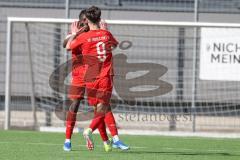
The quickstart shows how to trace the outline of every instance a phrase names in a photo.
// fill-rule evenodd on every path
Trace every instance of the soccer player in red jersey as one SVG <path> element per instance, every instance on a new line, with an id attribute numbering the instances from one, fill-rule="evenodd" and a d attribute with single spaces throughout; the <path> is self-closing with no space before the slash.
<path id="1" fill-rule="evenodd" d="M 77 48 L 74 49 L 70 51 L 72 51 L 72 63 L 74 64 L 72 70 L 72 77 L 71 86 L 69 92 L 69 97 L 72 101 L 72 103 L 67 113 L 66 126 L 66 134 L 65 132 L 66 137 L 65 142 L 63 148 L 66 152 L 71 150 L 71 138 L 76 121 L 76 118 L 80 102 L 84 97 L 85 90 L 85 86 L 84 77 L 86 70 L 85 66 L 77 63 L 81 62 L 82 56 L 81 57 L 81 52 L 82 51 Z M 72 23 L 71 28 L 71 33 L 68 34 L 64 41 L 63 45 L 64 49 L 69 39 L 72 35 L 79 34 L 88 31 L 88 26 L 84 24 L 85 18 L 85 14 L 86 10 L 82 10 L 79 15 L 79 21 L 76 21 Z M 109 143 L 108 142 L 108 136 L 107 136 L 105 123 L 103 121 L 98 127 L 99 132 L 104 143 L 105 144 Z M 104 147 L 106 151 L 109 151 L 108 148 Z"/>
<path id="2" fill-rule="evenodd" d="M 89 104 L 94 106 L 95 115 L 88 129 L 84 130 L 84 136 L 86 140 L 88 149 L 93 149 L 94 147 L 92 136 L 92 132 L 104 121 L 108 127 L 111 134 L 113 138 L 113 147 L 118 148 L 125 150 L 129 149 L 129 147 L 119 140 L 118 133 L 115 120 L 111 110 L 110 104 L 110 100 L 112 92 L 113 84 L 113 65 L 112 48 L 117 47 L 118 43 L 111 33 L 109 31 L 100 29 L 101 11 L 98 7 L 92 6 L 86 10 L 86 18 L 90 31 L 75 36 L 70 38 L 67 44 L 66 48 L 70 50 L 78 49 L 82 50 L 83 60 L 87 67 L 87 70 L 84 78 L 86 85 L 88 100 Z"/>

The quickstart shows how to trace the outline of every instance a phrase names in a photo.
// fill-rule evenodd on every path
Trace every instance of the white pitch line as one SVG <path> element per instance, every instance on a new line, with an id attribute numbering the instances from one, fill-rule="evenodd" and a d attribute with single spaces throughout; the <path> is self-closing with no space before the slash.
<path id="1" fill-rule="evenodd" d="M 195 149 L 187 148 L 175 148 L 165 147 L 163 148 L 159 148 L 162 149 L 168 150 L 183 151 L 196 151 Z M 214 153 L 219 152 L 217 153 L 226 152 L 230 152 L 226 150 L 220 150 L 214 149 L 204 150 L 198 149 L 197 151 L 204 152 L 213 152 L 211 153 L 216 152 Z M 239 153 L 240 155 L 240 152 L 238 151 L 231 151 L 231 153 Z"/>
<path id="2" fill-rule="evenodd" d="M 48 143 L 36 143 L 28 142 L 23 144 L 28 145 L 38 145 L 53 146 L 61 146 L 64 144 L 60 144 Z M 0 141 L 0 144 L 14 144 L 23 143 L 21 142 L 14 142 Z M 139 149 L 139 148 L 144 149 L 148 148 L 146 147 L 134 146 L 130 146 L 130 148 L 134 148 Z M 104 146 L 100 145 L 94 145 L 97 147 L 101 148 Z M 86 145 L 76 145 L 82 147 L 86 147 Z"/>
<path id="3" fill-rule="evenodd" d="M 190 137 L 197 138 L 197 137 L 204 138 L 210 138 L 221 139 L 226 138 L 235 139 L 239 139 L 240 137 L 240 133 L 220 133 L 202 132 L 196 132 L 178 131 L 162 131 L 138 130 L 133 130 L 121 129 L 120 131 L 119 129 L 119 134 L 129 135 L 133 135 L 135 136 L 139 135 L 156 136 L 166 136 L 171 137 L 169 136 L 178 137 L 184 137 L 182 138 L 188 137 L 186 138 Z M 44 132 L 56 132 L 63 133 L 65 132 L 65 128 L 63 127 L 41 127 L 40 126 L 39 131 Z M 75 128 L 73 132 L 75 133 L 79 133 L 78 128 Z M 96 131 L 94 134 L 98 134 Z M 83 130 L 82 127 L 81 129 Z"/>
<path id="4" fill-rule="evenodd" d="M 197 151 L 195 150 L 196 149 L 186 148 L 175 148 L 167 147 L 158 148 L 161 150 L 167 150 L 182 151 Z M 31 145 L 35 145 L 52 146 L 62 146 L 63 144 L 46 143 L 36 143 L 28 142 L 30 143 L 25 143 L 23 144 Z M 230 151 L 224 150 L 211 149 L 209 150 L 196 150 L 202 152 L 209 152 L 216 153 L 216 152 L 220 153 L 224 152 L 228 153 Z M 4 141 L 0 141 L 0 144 L 14 144 L 23 143 L 21 142 L 14 142 Z M 152 149 L 148 147 L 134 146 L 130 146 L 130 148 L 135 149 L 133 148 L 138 149 Z M 238 151 L 231 151 L 231 153 L 235 153 L 240 154 L 240 152 Z M 96 147 L 101 148 L 102 148 L 102 145 L 95 145 Z M 84 145 L 76 145 L 82 147 L 87 147 Z"/>

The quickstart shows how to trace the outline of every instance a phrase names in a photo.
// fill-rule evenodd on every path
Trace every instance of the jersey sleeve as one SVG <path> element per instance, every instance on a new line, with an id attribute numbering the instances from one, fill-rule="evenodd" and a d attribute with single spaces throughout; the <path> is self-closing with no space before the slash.
<path id="1" fill-rule="evenodd" d="M 79 35 L 78 37 L 71 41 L 70 45 L 69 46 L 72 51 L 74 49 L 81 46 L 83 42 L 83 36 Z"/>
<path id="2" fill-rule="evenodd" d="M 68 39 L 72 34 L 70 31 L 66 36 L 65 39 Z"/>
<path id="3" fill-rule="evenodd" d="M 118 42 L 115 38 L 110 32 L 109 35 L 110 33 L 110 37 L 111 45 L 114 47 L 118 45 Z"/>

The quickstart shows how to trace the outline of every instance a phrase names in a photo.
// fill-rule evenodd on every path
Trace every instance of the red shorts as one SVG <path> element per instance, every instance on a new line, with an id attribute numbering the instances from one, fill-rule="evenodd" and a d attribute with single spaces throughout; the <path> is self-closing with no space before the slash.
<path id="1" fill-rule="evenodd" d="M 103 103 L 105 105 L 110 105 L 110 101 L 112 93 L 113 83 L 113 76 L 109 76 L 107 77 L 103 77 L 99 78 L 92 82 L 87 82 L 86 84 L 86 88 L 88 100 L 89 105 L 91 105 L 95 106 L 100 103 Z"/>
<path id="2" fill-rule="evenodd" d="M 86 84 L 85 86 L 84 77 L 81 75 L 79 74 L 81 73 L 77 74 L 73 72 L 72 77 L 71 84 L 68 91 L 68 97 L 71 99 L 82 99 L 84 98 L 85 90 Z"/>

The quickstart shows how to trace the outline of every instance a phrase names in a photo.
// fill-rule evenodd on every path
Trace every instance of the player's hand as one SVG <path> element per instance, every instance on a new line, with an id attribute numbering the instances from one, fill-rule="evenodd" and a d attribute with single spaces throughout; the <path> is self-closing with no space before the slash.
<path id="1" fill-rule="evenodd" d="M 89 26 L 88 25 L 84 25 L 84 26 L 78 29 L 76 33 L 76 35 L 78 35 L 84 32 L 90 31 L 89 30 Z"/>
<path id="2" fill-rule="evenodd" d="M 77 33 L 79 30 L 79 21 L 74 21 L 71 25 L 71 33 Z"/>
<path id="3" fill-rule="evenodd" d="M 101 21 L 99 23 L 100 29 L 107 30 L 108 30 L 108 27 L 106 22 L 104 21 L 106 20 L 101 19 Z"/>

